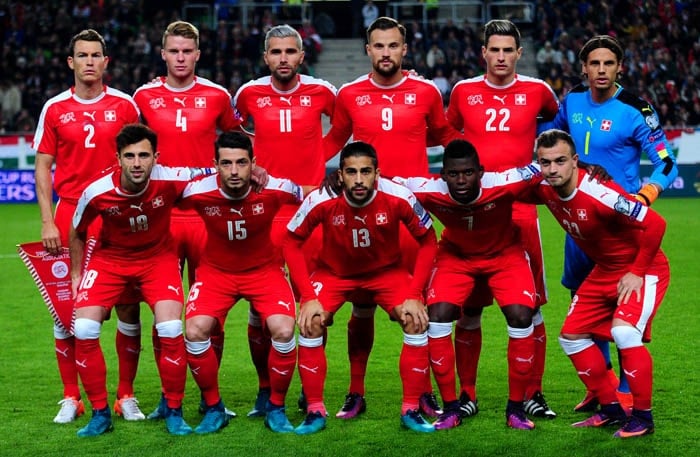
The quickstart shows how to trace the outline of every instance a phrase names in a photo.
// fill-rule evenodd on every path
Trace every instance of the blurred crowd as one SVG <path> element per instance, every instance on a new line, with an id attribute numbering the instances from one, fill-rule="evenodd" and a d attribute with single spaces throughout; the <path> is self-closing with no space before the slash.
<path id="1" fill-rule="evenodd" d="M 71 36 L 84 28 L 95 28 L 106 38 L 110 60 L 107 84 L 131 94 L 142 84 L 166 72 L 160 56 L 161 35 L 168 23 L 181 17 L 182 1 L 93 0 L 20 2 L 0 0 L 0 43 L 2 50 L 0 71 L 1 131 L 32 131 L 45 101 L 71 85 L 73 76 L 66 64 L 66 48 Z M 536 49 L 537 76 L 546 80 L 561 97 L 581 81 L 577 53 L 587 38 L 600 33 L 615 35 L 627 50 L 621 84 L 654 103 L 665 126 L 700 125 L 700 32 L 700 7 L 697 2 L 614 0 L 609 1 L 539 0 L 536 4 L 536 16 L 532 27 L 522 26 L 522 34 L 532 36 Z M 404 66 L 434 80 L 447 102 L 452 86 L 459 80 L 481 74 L 484 68 L 481 56 L 481 24 L 440 22 L 433 16 L 424 27 L 418 20 L 406 20 L 408 52 Z M 222 17 L 215 29 L 199 23 L 201 56 L 196 72 L 226 87 L 233 94 L 246 81 L 264 74 L 268 70 L 261 60 L 262 40 L 268 27 L 287 20 L 286 11 L 258 8 L 245 30 L 236 17 Z M 321 37 L 307 20 L 299 27 L 307 48 L 307 73 L 313 73 L 313 65 L 322 49 Z"/>

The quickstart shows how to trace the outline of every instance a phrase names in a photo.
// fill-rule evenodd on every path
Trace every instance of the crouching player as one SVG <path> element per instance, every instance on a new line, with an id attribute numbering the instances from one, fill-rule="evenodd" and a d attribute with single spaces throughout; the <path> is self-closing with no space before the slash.
<path id="1" fill-rule="evenodd" d="M 219 362 L 211 343 L 212 332 L 223 330 L 228 311 L 242 298 L 248 300 L 256 313 L 262 320 L 264 330 L 271 339 L 272 349 L 269 353 L 267 364 L 271 390 L 266 407 L 265 424 L 273 431 L 282 433 L 295 431 L 285 413 L 285 398 L 296 366 L 297 350 L 294 336 L 296 311 L 294 296 L 285 276 L 280 254 L 271 242 L 270 233 L 274 216 L 283 205 L 300 204 L 302 196 L 301 188 L 289 180 L 272 178 L 261 192 L 253 192 L 251 178 L 255 164 L 251 140 L 243 132 L 222 132 L 215 144 L 215 163 L 217 174 L 192 183 L 185 190 L 181 207 L 194 208 L 204 221 L 208 236 L 201 263 L 190 291 L 186 311 L 186 337 L 187 359 L 193 376 L 201 390 L 206 406 L 204 418 L 195 429 L 196 433 L 205 434 L 215 432 L 228 424 L 228 418 L 220 395 L 218 382 Z"/>
<path id="2" fill-rule="evenodd" d="M 96 436 L 111 430 L 113 426 L 107 400 L 105 361 L 99 340 L 102 323 L 124 292 L 136 286 L 154 313 L 157 332 L 162 349 L 158 365 L 167 406 L 165 414 L 167 431 L 175 435 L 187 435 L 193 431 L 183 419 L 181 406 L 186 379 L 185 349 L 181 318 L 183 300 L 178 258 L 173 253 L 169 231 L 171 209 L 191 178 L 202 173 L 202 169 L 168 168 L 156 164 L 157 155 L 157 135 L 145 125 L 131 124 L 123 127 L 116 137 L 118 165 L 87 186 L 80 199 L 73 220 L 70 236 L 71 275 L 76 309 L 75 331 L 77 368 L 86 393 L 92 405 L 93 415 L 88 425 L 78 431 L 78 437 Z M 103 221 L 96 248 L 92 253 L 83 272 L 83 259 L 88 225 L 99 216 Z"/>

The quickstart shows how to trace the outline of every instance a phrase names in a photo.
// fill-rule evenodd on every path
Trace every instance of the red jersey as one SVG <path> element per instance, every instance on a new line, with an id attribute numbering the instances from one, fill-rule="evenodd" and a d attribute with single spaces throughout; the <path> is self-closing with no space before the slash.
<path id="1" fill-rule="evenodd" d="M 447 112 L 447 119 L 454 128 L 464 132 L 465 139 L 474 145 L 479 154 L 480 161 L 486 171 L 501 171 L 517 167 L 523 167 L 532 162 L 537 129 L 537 120 L 539 115 L 546 120 L 552 120 L 558 111 L 558 99 L 549 85 L 539 79 L 516 74 L 515 78 L 510 84 L 503 86 L 496 86 L 488 82 L 484 75 L 460 81 L 453 87 Z"/>
<path id="2" fill-rule="evenodd" d="M 432 219 L 415 197 L 407 188 L 380 177 L 375 193 L 370 201 L 361 207 L 351 205 L 343 195 L 338 197 L 330 196 L 325 192 L 315 191 L 308 195 L 297 212 L 288 225 L 288 230 L 299 239 L 307 239 L 318 225 L 323 226 L 323 247 L 317 262 L 337 276 L 343 278 L 368 275 L 387 268 L 401 267 L 401 252 L 399 246 L 399 227 L 403 223 L 415 238 L 421 238 L 432 229 Z M 289 269 L 293 276 L 298 271 L 306 271 L 302 257 L 287 258 Z M 315 296 L 313 289 L 309 290 L 310 284 L 303 281 L 295 281 L 303 297 Z M 301 258 L 301 266 L 295 262 Z"/>
<path id="3" fill-rule="evenodd" d="M 573 194 L 565 199 L 560 198 L 551 186 L 544 182 L 536 186 L 534 190 L 539 201 L 545 204 L 563 228 L 569 233 L 576 243 L 593 261 L 598 266 L 606 270 L 617 270 L 624 269 L 640 276 L 644 276 L 655 256 L 661 252 L 660 247 L 666 224 L 661 216 L 626 193 L 620 186 L 611 182 L 603 184 L 596 181 L 589 181 L 589 175 L 582 169 L 578 169 L 578 186 Z"/>
<path id="4" fill-rule="evenodd" d="M 121 168 L 116 167 L 87 186 L 80 199 L 73 220 L 73 226 L 79 231 L 85 231 L 90 223 L 100 215 L 103 221 L 98 239 L 100 246 L 96 252 L 102 256 L 118 259 L 131 259 L 142 262 L 165 249 L 170 249 L 170 216 L 172 207 L 194 174 L 190 168 L 170 168 L 154 165 L 147 188 L 136 194 L 128 193 L 120 187 Z"/>
<path id="5" fill-rule="evenodd" d="M 240 126 L 240 117 L 232 105 L 231 96 L 225 88 L 204 78 L 196 77 L 190 86 L 183 88 L 174 88 L 166 84 L 166 77 L 159 77 L 156 82 L 143 85 L 134 94 L 134 100 L 140 109 L 143 121 L 158 134 L 159 162 L 164 165 L 173 166 L 210 167 L 214 157 L 214 144 L 217 137 L 217 128 L 222 131 L 232 130 Z"/>
<path id="6" fill-rule="evenodd" d="M 104 92 L 93 100 L 85 100 L 76 96 L 73 88 L 60 93 L 46 102 L 40 115 L 32 146 L 35 151 L 54 156 L 56 166 L 54 174 L 54 189 L 60 198 L 75 204 L 86 185 L 101 171 L 116 164 L 116 148 L 115 137 L 125 124 L 137 123 L 139 119 L 138 108 L 130 96 L 118 90 L 104 86 Z"/>
<path id="7" fill-rule="evenodd" d="M 298 75 L 296 87 L 288 91 L 279 91 L 272 85 L 270 75 L 246 83 L 237 92 L 234 98 L 234 104 L 241 114 L 243 121 L 253 117 L 255 128 L 255 147 L 256 163 L 266 169 L 271 175 L 284 177 L 302 185 L 319 185 L 325 175 L 325 163 L 330 157 L 324 157 L 322 140 L 323 136 L 322 115 L 332 116 L 336 91 L 333 85 L 323 80 L 304 75 Z"/>
<path id="8" fill-rule="evenodd" d="M 373 145 L 377 152 L 382 175 L 387 177 L 402 176 L 428 176 L 427 135 L 429 128 L 431 136 L 444 146 L 453 139 L 460 137 L 459 133 L 448 124 L 444 112 L 441 94 L 433 82 L 404 72 L 404 77 L 394 86 L 379 86 L 371 79 L 371 75 L 366 75 L 342 86 L 338 91 L 335 108 L 332 118 L 332 127 L 325 139 L 326 156 L 332 156 L 341 149 L 352 133 L 353 141 L 362 141 Z"/>
<path id="9" fill-rule="evenodd" d="M 512 206 L 517 196 L 530 187 L 529 182 L 540 170 L 531 165 L 525 168 L 513 169 L 500 173 L 484 173 L 481 182 L 481 189 L 477 199 L 467 204 L 458 203 L 450 195 L 447 184 L 444 180 L 421 178 L 395 179 L 413 192 L 424 207 L 444 225 L 439 245 L 462 257 L 490 257 L 497 256 L 512 245 L 520 243 L 512 218 Z"/>
<path id="10" fill-rule="evenodd" d="M 203 219 L 207 230 L 207 242 L 201 261 L 227 273 L 242 273 L 270 264 L 279 258 L 272 246 L 270 235 L 273 219 L 281 206 L 287 204 L 299 204 L 302 199 L 302 192 L 299 186 L 288 180 L 271 177 L 265 189 L 259 193 L 249 190 L 247 195 L 239 199 L 235 199 L 223 193 L 220 189 L 219 175 L 212 175 L 201 180 L 190 183 L 184 191 L 181 206 L 195 209 Z"/>

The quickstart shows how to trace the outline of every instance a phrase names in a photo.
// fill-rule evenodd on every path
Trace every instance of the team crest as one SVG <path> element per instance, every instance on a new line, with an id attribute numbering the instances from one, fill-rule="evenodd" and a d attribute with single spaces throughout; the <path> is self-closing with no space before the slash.
<path id="1" fill-rule="evenodd" d="M 206 97 L 203 97 L 199 96 L 201 97 L 195 97 L 194 100 L 195 108 L 207 108 Z"/>
<path id="2" fill-rule="evenodd" d="M 377 213 L 375 216 L 375 221 L 377 225 L 384 225 L 388 223 L 388 218 L 386 213 L 384 212 L 380 212 L 382 213 Z"/>
<path id="3" fill-rule="evenodd" d="M 344 225 L 346 224 L 345 219 L 345 217 L 342 213 L 341 215 L 337 215 L 333 216 L 332 222 L 333 226 L 337 226 Z"/>
<path id="4" fill-rule="evenodd" d="M 525 105 L 527 104 L 526 95 L 527 94 L 516 94 L 515 97 L 515 105 Z"/>
<path id="5" fill-rule="evenodd" d="M 474 95 L 469 95 L 467 98 L 467 103 L 471 106 L 473 106 L 479 104 L 483 104 L 483 98 L 481 94 L 478 94 Z"/>
<path id="6" fill-rule="evenodd" d="M 576 210 L 578 220 L 585 221 L 587 220 L 587 213 L 586 209 L 577 209 L 577 212 Z"/>
<path id="7" fill-rule="evenodd" d="M 76 118 L 74 112 L 69 112 L 60 115 L 59 120 L 61 124 L 66 124 L 70 122 L 75 122 Z"/>
<path id="8" fill-rule="evenodd" d="M 253 215 L 259 215 L 264 213 L 264 207 L 263 203 L 257 203 L 252 205 L 252 211 Z"/>
<path id="9" fill-rule="evenodd" d="M 118 206 L 111 206 L 113 207 L 109 207 L 106 211 L 107 215 L 112 216 L 117 216 L 122 215 Z"/>
<path id="10" fill-rule="evenodd" d="M 206 206 L 204 209 L 205 214 L 209 217 L 222 216 L 221 210 L 219 206 Z"/>
<path id="11" fill-rule="evenodd" d="M 166 107 L 165 101 L 163 97 L 159 97 L 157 98 L 152 99 L 149 101 L 149 105 L 152 110 L 155 110 Z"/>
<path id="12" fill-rule="evenodd" d="M 416 105 L 417 97 L 415 93 L 408 93 L 404 95 L 404 103 L 408 105 Z"/>
<path id="13" fill-rule="evenodd" d="M 116 111 L 114 110 L 106 110 L 104 113 L 104 118 L 105 122 L 115 122 L 117 119 Z"/>
<path id="14" fill-rule="evenodd" d="M 267 96 L 265 97 L 261 97 L 256 100 L 256 104 L 259 109 L 261 109 L 268 106 L 272 107 L 271 97 Z"/>
<path id="15" fill-rule="evenodd" d="M 301 106 L 306 107 L 310 107 L 311 105 L 311 96 L 306 95 L 302 95 L 300 98 L 300 102 Z"/>
<path id="16" fill-rule="evenodd" d="M 488 211 L 493 210 L 496 206 L 497 205 L 493 202 L 489 202 L 491 203 L 487 203 L 484 207 L 484 211 Z"/>
<path id="17" fill-rule="evenodd" d="M 602 119 L 600 130 L 605 131 L 610 131 L 612 126 L 612 121 L 605 119 L 603 121 Z"/>
<path id="18" fill-rule="evenodd" d="M 357 105 L 358 106 L 362 106 L 372 104 L 370 95 L 361 95 L 356 97 L 355 101 Z"/>
<path id="19" fill-rule="evenodd" d="M 164 206 L 164 200 L 163 196 L 158 196 L 152 200 L 152 206 L 154 209 L 157 208 Z"/>

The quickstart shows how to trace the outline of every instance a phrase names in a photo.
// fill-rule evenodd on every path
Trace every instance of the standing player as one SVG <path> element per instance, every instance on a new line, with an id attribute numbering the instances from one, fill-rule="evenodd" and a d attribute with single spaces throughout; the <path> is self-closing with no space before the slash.
<path id="1" fill-rule="evenodd" d="M 324 157 L 322 142 L 322 115 L 332 115 L 336 90 L 334 86 L 324 80 L 297 74 L 304 59 L 303 43 L 299 32 L 289 25 L 278 25 L 270 29 L 265 36 L 263 58 L 270 71 L 270 75 L 250 81 L 240 88 L 233 100 L 244 121 L 253 118 L 255 129 L 255 145 L 256 163 L 264 168 L 273 176 L 289 179 L 303 186 L 318 186 L 325 175 L 325 162 L 331 157 Z M 270 393 L 267 364 L 271 341 L 263 334 L 262 321 L 252 308 L 249 317 L 248 334 L 251 356 L 258 372 L 259 389 L 254 407 L 247 416 L 263 416 Z M 279 248 L 281 259 L 281 245 L 287 231 L 286 226 L 299 205 L 284 205 L 275 217 L 271 234 L 273 244 Z M 305 246 L 305 251 L 311 266 L 320 246 L 320 230 Z M 279 147 L 283 144 L 294 144 L 294 154 Z"/>
<path id="2" fill-rule="evenodd" d="M 272 221 L 280 207 L 285 204 L 299 204 L 302 197 L 300 187 L 288 180 L 272 178 L 261 193 L 252 192 L 251 177 L 255 162 L 251 140 L 242 132 L 223 132 L 215 143 L 215 162 L 218 174 L 190 184 L 184 192 L 182 205 L 193 208 L 201 215 L 207 228 L 208 238 L 201 265 L 197 272 L 196 281 L 191 287 L 186 312 L 186 341 L 188 364 L 206 402 L 207 410 L 201 423 L 194 431 L 198 433 L 212 433 L 225 426 L 229 422 L 218 388 L 218 360 L 211 346 L 210 336 L 212 329 L 223 326 L 228 312 L 240 298 L 247 299 L 263 322 L 272 346 L 267 363 L 270 391 L 266 406 L 266 425 L 276 432 L 285 433 L 294 430 L 285 413 L 285 397 L 293 375 L 297 357 L 296 343 L 294 338 L 296 310 L 294 296 L 285 276 L 283 262 L 269 243 Z"/>
<path id="3" fill-rule="evenodd" d="M 187 372 L 186 357 L 181 318 L 183 305 L 182 284 L 177 258 L 172 249 L 172 240 L 169 235 L 170 211 L 175 201 L 181 194 L 193 172 L 185 168 L 170 169 L 155 164 L 158 155 L 156 134 L 142 123 L 124 126 L 116 137 L 118 165 L 87 186 L 80 199 L 74 216 L 70 236 L 71 271 L 76 311 L 75 329 L 76 343 L 76 363 L 84 388 L 93 408 L 93 416 L 89 423 L 78 431 L 78 437 L 98 436 L 113 429 L 110 411 L 107 406 L 106 367 L 99 340 L 102 323 L 122 293 L 137 284 L 144 299 L 152 309 L 161 352 L 158 363 L 166 405 L 164 414 L 168 431 L 175 435 L 186 435 L 193 431 L 182 418 L 182 403 Z M 88 226 L 99 216 L 103 221 L 98 240 L 100 244 L 92 253 L 83 271 L 83 258 Z"/>
<path id="4" fill-rule="evenodd" d="M 475 148 L 465 140 L 453 140 L 444 150 L 441 179 L 413 178 L 400 180 L 444 226 L 435 265 L 426 291 L 429 319 L 428 336 L 431 366 L 445 404 L 445 411 L 434 424 L 436 430 L 456 427 L 461 421 L 460 405 L 455 392 L 455 352 L 452 340 L 452 322 L 460 316 L 462 307 L 475 287 L 487 290 L 495 297 L 507 321 L 509 395 L 506 410 L 506 423 L 510 428 L 530 430 L 536 425 L 526 417 L 523 400 L 532 376 L 532 362 L 535 348 L 532 319 L 535 302 L 535 287 L 525 252 L 512 219 L 512 206 L 518 194 L 528 188 L 528 180 L 539 171 L 532 167 L 513 169 L 500 173 L 484 173 Z"/>
<path id="5" fill-rule="evenodd" d="M 653 433 L 652 401 L 653 363 L 649 352 L 643 343 L 650 341 L 653 318 L 668 287 L 670 276 L 668 261 L 660 248 L 666 225 L 659 215 L 615 184 L 601 184 L 590 181 L 585 172 L 577 167 L 578 157 L 572 137 L 560 130 L 549 130 L 538 136 L 536 152 L 547 185 L 537 185 L 535 191 L 539 201 L 545 203 L 560 224 L 595 265 L 574 295 L 558 340 L 589 391 L 594 392 L 601 406 L 598 412 L 586 420 L 572 424 L 576 427 L 597 427 L 622 423 L 621 427 L 613 436 L 621 438 L 631 438 Z M 592 339 L 614 340 L 620 353 L 623 370 L 627 373 L 633 400 L 633 408 L 629 418 L 618 402 L 615 385 L 607 375 L 606 361 Z"/>
<path id="6" fill-rule="evenodd" d="M 240 119 L 232 105 L 231 97 L 225 88 L 195 74 L 195 68 L 200 56 L 198 28 L 188 22 L 176 21 L 168 25 L 163 35 L 161 55 L 167 66 L 167 75 L 141 87 L 134 93 L 134 100 L 140 109 L 143 121 L 158 134 L 160 143 L 161 163 L 168 166 L 208 167 L 211 163 L 211 145 L 216 141 L 217 129 L 225 131 L 237 128 L 240 124 Z M 202 220 L 193 210 L 185 211 L 175 208 L 173 212 L 171 231 L 182 268 L 187 260 L 189 285 L 194 282 L 194 274 L 198 265 L 206 239 L 206 232 Z M 212 336 L 215 349 L 220 361 L 224 342 L 224 334 L 221 328 L 222 334 Z M 148 418 L 160 418 L 157 409 Z"/>
<path id="7" fill-rule="evenodd" d="M 67 246 L 72 217 L 84 186 L 99 172 L 115 164 L 113 139 L 124 124 L 138 122 L 138 108 L 127 94 L 104 85 L 103 76 L 109 62 L 103 37 L 96 30 L 88 29 L 77 34 L 70 40 L 67 63 L 74 73 L 74 86 L 47 101 L 40 116 L 32 147 L 36 150 L 35 173 L 37 198 L 42 220 L 41 238 L 47 251 L 54 254 Z M 116 310 L 118 315 L 116 344 L 119 361 L 119 381 L 115 411 L 128 420 L 145 419 L 134 396 L 133 381 L 136 375 L 141 344 L 141 331 L 138 299 L 133 299 L 131 306 L 121 306 Z M 55 348 L 64 394 L 60 410 L 54 419 L 55 423 L 69 423 L 85 411 L 81 399 L 75 357 L 75 339 L 68 323 L 54 321 Z M 53 215 L 52 210 L 52 187 L 60 198 Z M 90 234 L 99 232 L 99 220 L 91 229 Z M 52 180 L 52 168 L 55 163 L 55 174 Z"/>
<path id="8" fill-rule="evenodd" d="M 343 193 L 338 196 L 331 196 L 324 192 L 311 192 L 289 225 L 290 234 L 285 244 L 285 255 L 292 279 L 301 294 L 298 322 L 300 328 L 299 347 L 299 371 L 308 402 L 307 417 L 295 430 L 298 434 L 314 433 L 325 427 L 326 415 L 323 394 L 327 365 L 323 340 L 324 328 L 331 324 L 333 314 L 347 301 L 378 304 L 403 327 L 404 339 L 399 365 L 403 388 L 401 424 L 417 432 L 431 432 L 435 429 L 419 414 L 419 399 L 429 376 L 427 318 L 422 296 L 436 250 L 436 238 L 430 217 L 411 192 L 402 186 L 380 178 L 376 152 L 370 144 L 354 141 L 341 150 L 339 176 L 343 183 Z M 318 225 L 323 227 L 323 245 L 318 267 L 310 276 L 300 247 Z M 411 273 L 402 264 L 398 237 L 400 225 L 405 225 L 419 245 L 415 268 Z"/>
<path id="9" fill-rule="evenodd" d="M 651 205 L 662 191 L 670 185 L 678 174 L 676 162 L 654 108 L 647 102 L 622 87 L 616 82 L 621 72 L 624 53 L 622 47 L 614 37 L 602 35 L 591 38 L 583 47 L 579 53 L 583 73 L 587 79 L 587 86 L 581 85 L 573 89 L 564 100 L 554 121 L 542 127 L 562 129 L 570 133 L 578 150 L 586 162 L 598 164 L 605 167 L 614 180 L 630 193 L 637 194 L 637 198 L 646 205 Z M 565 243 L 565 263 L 562 284 L 574 294 L 593 267 L 593 263 L 577 245 L 572 237 L 567 235 Z M 640 162 L 642 151 L 655 167 L 648 182 L 642 185 L 639 174 Z M 584 399 L 574 409 L 578 411 L 593 411 L 598 403 L 594 394 L 589 391 Z M 621 369 L 619 390 L 621 400 L 629 402 L 626 377 Z M 599 346 L 611 369 L 609 346 L 606 341 L 601 341 Z M 615 378 L 612 368 L 608 374 Z"/>
<path id="10" fill-rule="evenodd" d="M 544 81 L 516 73 L 516 67 L 523 51 L 520 45 L 520 32 L 512 22 L 507 20 L 492 20 L 485 25 L 482 55 L 486 63 L 486 75 L 461 81 L 453 87 L 447 112 L 447 118 L 453 127 L 464 132 L 464 137 L 474 145 L 479 154 L 481 163 L 486 171 L 502 171 L 516 167 L 524 167 L 532 162 L 538 117 L 550 120 L 555 116 L 558 108 L 557 96 Z M 535 354 L 532 383 L 527 392 L 525 409 L 530 415 L 548 418 L 556 417 L 542 394 L 542 377 L 544 372 L 546 349 L 546 332 L 540 306 L 548 301 L 544 275 L 544 264 L 536 208 L 532 205 L 517 203 L 513 207 L 513 218 L 528 256 L 536 287 L 536 309 L 533 319 L 534 324 Z M 460 396 L 464 415 L 468 416 L 477 413 L 475 388 L 477 368 L 481 346 L 481 308 L 491 303 L 492 298 L 488 293 L 478 290 L 470 299 L 472 306 L 465 309 L 466 313 L 456 326 L 455 342 L 458 368 L 462 392 Z"/>
<path id="11" fill-rule="evenodd" d="M 428 176 L 427 133 L 443 145 L 461 135 L 446 122 L 441 93 L 432 82 L 402 70 L 402 59 L 407 54 L 406 33 L 405 27 L 392 18 L 380 17 L 371 24 L 367 31 L 366 52 L 372 63 L 372 72 L 342 86 L 338 91 L 331 129 L 325 139 L 326 156 L 335 154 L 352 134 L 353 141 L 362 141 L 373 145 L 381 162 L 383 176 Z M 351 379 L 348 398 L 338 417 L 354 417 L 360 410 L 364 410 L 365 375 L 367 362 L 373 341 L 373 322 L 374 304 L 355 304 L 348 327 L 348 342 L 350 351 Z M 410 235 L 402 229 L 400 233 L 404 260 L 408 268 L 412 268 L 415 256 L 415 243 Z M 428 383 L 425 387 L 426 396 L 422 397 L 421 406 L 426 415 L 435 416 L 441 412 Z"/>

